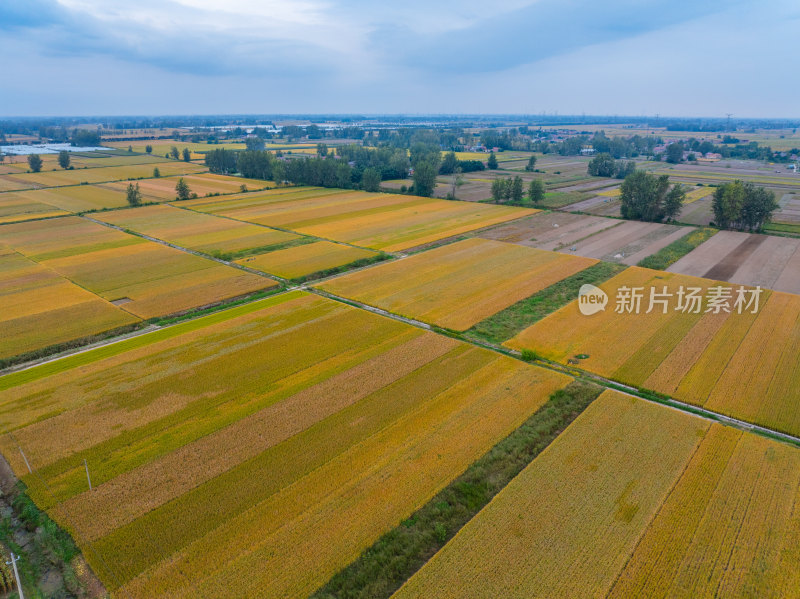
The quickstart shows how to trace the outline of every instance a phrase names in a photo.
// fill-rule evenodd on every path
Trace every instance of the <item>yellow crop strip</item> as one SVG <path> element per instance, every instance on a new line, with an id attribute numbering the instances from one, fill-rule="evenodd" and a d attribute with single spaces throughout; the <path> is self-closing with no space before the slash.
<path id="1" fill-rule="evenodd" d="M 584 411 L 570 426 L 397 592 L 395 598 L 468 596 L 473 597 L 559 597 L 604 596 L 634 550 L 641 535 L 686 467 L 709 424 L 701 419 L 607 390 Z"/>
<path id="2" fill-rule="evenodd" d="M 488 240 L 473 238 L 424 252 L 407 258 L 335 279 L 320 285 L 321 289 L 410 317 L 457 330 L 463 330 L 520 300 L 597 262 L 592 259 L 548 252 L 522 246 Z"/>
<path id="3" fill-rule="evenodd" d="M 358 260 L 376 256 L 375 252 L 368 250 L 325 241 L 318 241 L 313 243 L 271 252 L 249 258 L 239 259 L 237 263 L 261 271 L 289 279 L 300 277 L 324 270 L 345 265 Z"/>

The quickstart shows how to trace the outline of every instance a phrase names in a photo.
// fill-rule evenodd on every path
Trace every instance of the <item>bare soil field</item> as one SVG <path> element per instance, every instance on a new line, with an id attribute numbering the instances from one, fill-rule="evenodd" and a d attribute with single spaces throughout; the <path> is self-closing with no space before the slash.
<path id="1" fill-rule="evenodd" d="M 669 267 L 668 271 L 726 281 L 737 284 L 760 286 L 791 293 L 800 293 L 800 240 L 796 239 L 727 231 L 721 231 Z"/>
<path id="2" fill-rule="evenodd" d="M 690 228 L 664 224 L 614 220 L 595 216 L 554 212 L 541 214 L 482 232 L 481 237 L 525 245 L 532 247 L 631 265 L 635 264 L 686 234 Z"/>
<path id="3" fill-rule="evenodd" d="M 786 193 L 782 195 L 776 194 L 779 199 L 780 208 L 776 213 L 773 220 L 776 222 L 789 223 L 800 223 L 800 195 Z"/>

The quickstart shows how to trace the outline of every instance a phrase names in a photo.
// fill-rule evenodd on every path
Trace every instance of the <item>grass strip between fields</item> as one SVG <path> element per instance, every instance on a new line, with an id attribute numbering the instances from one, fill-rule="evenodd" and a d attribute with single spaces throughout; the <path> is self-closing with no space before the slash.
<path id="1" fill-rule="evenodd" d="M 290 279 L 290 283 L 297 284 L 301 284 L 308 281 L 326 278 L 355 269 L 364 267 L 393 258 L 391 254 L 382 252 L 366 258 L 362 258 L 342 265 L 313 272 L 306 275 Z"/>
<path id="2" fill-rule="evenodd" d="M 649 256 L 640 261 L 637 266 L 659 270 L 664 270 L 716 234 L 718 230 L 710 227 L 704 227 L 691 232 Z"/>
<path id="3" fill-rule="evenodd" d="M 499 344 L 511 338 L 529 326 L 577 298 L 580 287 L 584 284 L 598 285 L 627 268 L 625 265 L 607 262 L 599 262 L 520 301 L 474 325 L 464 333 L 465 337 L 479 340 L 495 344 Z"/>
<path id="4" fill-rule="evenodd" d="M 317 599 L 345 598 L 387 598 L 420 568 L 501 490 L 557 437 L 604 390 L 600 386 L 585 382 L 574 381 L 564 388 L 553 393 L 547 402 L 534 413 L 528 420 L 479 459 L 409 518 L 384 535 L 349 566 L 342 570 L 312 596 Z"/>

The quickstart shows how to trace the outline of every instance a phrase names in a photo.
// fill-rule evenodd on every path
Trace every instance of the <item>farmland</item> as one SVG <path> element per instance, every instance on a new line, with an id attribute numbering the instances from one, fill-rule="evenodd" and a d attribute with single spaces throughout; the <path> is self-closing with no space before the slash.
<path id="1" fill-rule="evenodd" d="M 641 596 L 653 597 L 790 596 L 798 586 L 797 545 L 800 535 L 796 508 L 800 487 L 800 453 L 793 448 L 607 390 L 584 413 L 415 575 L 394 597 L 448 597 L 461 588 L 470 597 Z"/>
<path id="2" fill-rule="evenodd" d="M 290 292 L 1 378 L 4 393 L 0 421 L 14 436 L 3 435 L 0 446 L 33 497 L 76 537 L 92 567 L 115 596 L 230 596 L 230 590 L 253 596 L 307 595 L 386 531 L 430 498 L 452 478 L 520 424 L 570 378 L 541 369 L 336 302 L 300 292 Z M 82 459 L 88 462 L 95 491 L 87 490 Z M 17 449 L 21 446 L 36 475 L 29 475 Z"/>
<path id="3" fill-rule="evenodd" d="M 493 241 L 474 238 L 458 242 L 410 257 L 338 278 L 320 285 L 323 290 L 406 316 L 456 330 L 464 330 L 487 317 L 530 295 L 595 263 L 592 259 L 564 255 Z"/>
<path id="4" fill-rule="evenodd" d="M 298 235 L 264 227 L 178 208 L 168 205 L 156 205 L 97 214 L 97 219 L 130 230 L 163 240 L 173 244 L 213 255 L 221 254 L 235 256 L 239 254 L 253 253 L 299 239 Z"/>
<path id="5" fill-rule="evenodd" d="M 800 293 L 800 240 L 796 239 L 773 237 L 765 235 L 722 231 L 669 267 L 669 271 L 753 286 L 758 285 L 785 292 Z"/>
<path id="6" fill-rule="evenodd" d="M 241 191 L 242 185 L 251 190 L 261 190 L 267 188 L 274 187 L 274 183 L 268 181 L 248 179 L 237 177 L 201 173 L 187 175 L 183 178 L 191 192 L 201 196 L 236 193 Z M 177 177 L 164 177 L 160 178 L 150 178 L 138 182 L 144 201 L 157 201 L 176 200 L 175 186 L 177 182 Z M 125 181 L 106 183 L 105 188 L 124 192 L 129 182 Z"/>
<path id="7" fill-rule="evenodd" d="M 0 303 L 3 307 L 0 318 L 3 334 L 0 343 L 0 358 L 5 358 L 74 339 L 88 336 L 138 322 L 137 317 L 122 310 L 42 266 L 7 248 L 0 245 Z"/>
<path id="8" fill-rule="evenodd" d="M 687 234 L 692 229 L 667 224 L 617 220 L 599 217 L 558 212 L 540 214 L 480 233 L 481 237 L 500 240 L 548 250 L 552 250 L 624 264 L 633 265 Z"/>
<path id="9" fill-rule="evenodd" d="M 65 217 L 3 226 L 0 230 L 0 242 L 104 299 L 115 302 L 128 312 L 142 319 L 174 313 L 275 286 L 275 282 L 112 229 L 77 217 Z"/>
<path id="10" fill-rule="evenodd" d="M 563 363 L 573 359 L 584 369 L 628 384 L 653 390 L 714 411 L 790 434 L 800 434 L 800 414 L 797 409 L 796 357 L 800 348 L 800 296 L 765 290 L 760 297 L 758 310 L 707 312 L 705 302 L 700 312 L 675 310 L 676 303 L 664 314 L 660 304 L 646 314 L 650 289 L 675 293 L 681 285 L 706 290 L 720 283 L 710 280 L 632 267 L 600 286 L 609 294 L 610 306 L 604 311 L 589 317 L 581 315 L 574 301 L 530 327 L 506 343 L 509 347 L 535 350 L 545 357 Z M 645 297 L 640 313 L 617 313 L 613 306 L 617 291 L 623 286 L 644 288 Z"/>
<path id="11" fill-rule="evenodd" d="M 237 260 L 240 264 L 287 279 L 294 279 L 302 277 L 318 272 L 340 267 L 362 260 L 367 260 L 379 255 L 373 251 L 325 241 L 318 241 L 308 244 L 284 249 Z"/>
<path id="12" fill-rule="evenodd" d="M 411 196 L 313 188 L 290 188 L 218 199 L 204 198 L 183 203 L 184 207 L 248 222 L 286 229 L 309 235 L 377 250 L 400 251 L 531 214 L 530 209 L 449 201 Z"/>

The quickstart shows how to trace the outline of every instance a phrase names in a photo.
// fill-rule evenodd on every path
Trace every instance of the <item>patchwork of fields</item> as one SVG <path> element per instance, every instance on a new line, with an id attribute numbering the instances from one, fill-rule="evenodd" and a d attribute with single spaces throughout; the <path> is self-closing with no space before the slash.
<path id="1" fill-rule="evenodd" d="M 800 498 L 800 452 L 785 445 L 607 390 L 583 414 L 419 571 L 394 597 L 574 597 L 583 596 L 644 597 L 793 596 L 800 581 L 797 565 L 800 522 L 797 505 Z"/>
<path id="2" fill-rule="evenodd" d="M 289 188 L 266 192 L 230 196 L 220 199 L 204 198 L 182 203 L 184 207 L 248 222 L 286 229 L 322 238 L 385 251 L 400 251 L 535 213 L 529 209 L 426 198 L 395 194 L 383 194 L 315 188 Z"/>
<path id="3" fill-rule="evenodd" d="M 233 589 L 246 596 L 296 596 L 310 593 L 515 428 L 570 378 L 317 296 L 294 291 L 1 378 L 0 424 L 14 435 L 0 437 L 0 446 L 34 499 L 75 536 L 91 566 L 116 597 L 224 597 Z M 88 491 L 82 460 L 86 460 L 96 490 Z M 36 472 L 29 476 L 19 447 Z"/>
<path id="4" fill-rule="evenodd" d="M 595 260 L 559 254 L 488 240 L 473 238 L 338 278 L 320 285 L 322 290 L 440 326 L 462 331 L 516 302 L 595 263 Z"/>
<path id="5" fill-rule="evenodd" d="M 794 435 L 800 434 L 800 388 L 798 384 L 797 357 L 800 353 L 800 296 L 764 290 L 759 300 L 758 313 L 752 313 L 752 307 L 739 314 L 736 309 L 706 312 L 708 304 L 704 301 L 699 312 L 676 310 L 678 288 L 699 288 L 701 297 L 720 282 L 636 267 L 632 267 L 599 286 L 610 296 L 607 309 L 591 316 L 581 315 L 576 300 L 531 326 L 505 344 L 511 348 L 530 349 L 549 359 L 563 363 L 573 360 L 586 370 L 638 387 L 644 387 L 717 412 Z M 618 289 L 642 288 L 643 296 L 640 313 L 617 312 L 615 306 Z M 648 313 L 650 293 L 662 293 L 665 289 L 673 295 L 666 314 L 659 303 Z M 732 309 L 736 296 L 734 291 L 729 304 Z"/>
<path id="6" fill-rule="evenodd" d="M 143 319 L 174 313 L 278 285 L 274 281 L 171 248 L 77 217 L 60 218 L 5 225 L 0 228 L 0 242 L 32 261 L 106 300 L 118 304 L 124 311 Z M 41 299 L 58 307 L 58 299 L 49 295 Z M 21 284 L 23 277 L 21 273 L 15 284 Z"/>

